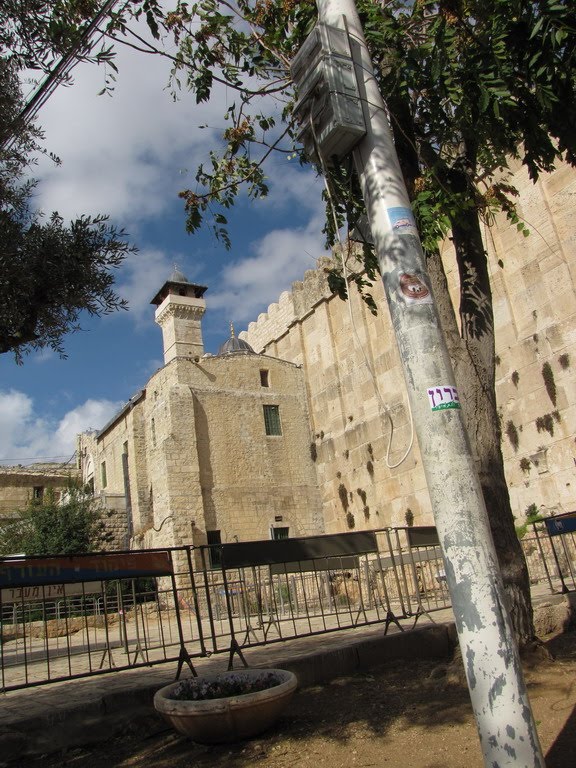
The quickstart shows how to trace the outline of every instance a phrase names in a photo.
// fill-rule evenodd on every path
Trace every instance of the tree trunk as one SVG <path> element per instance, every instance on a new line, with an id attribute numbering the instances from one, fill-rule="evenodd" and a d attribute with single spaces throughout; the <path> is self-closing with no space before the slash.
<path id="1" fill-rule="evenodd" d="M 454 309 L 450 300 L 446 278 L 439 252 L 428 254 L 428 266 L 442 325 L 455 371 L 456 381 L 462 403 L 464 417 L 476 463 L 509 604 L 512 622 L 520 647 L 534 639 L 533 615 L 528 573 L 521 545 L 516 534 L 505 475 L 501 444 L 501 431 L 495 396 L 495 355 L 493 314 L 486 255 L 483 245 L 478 217 L 470 211 L 465 222 L 454 223 L 452 233 L 460 277 L 460 312 L 461 330 L 459 330 Z"/>

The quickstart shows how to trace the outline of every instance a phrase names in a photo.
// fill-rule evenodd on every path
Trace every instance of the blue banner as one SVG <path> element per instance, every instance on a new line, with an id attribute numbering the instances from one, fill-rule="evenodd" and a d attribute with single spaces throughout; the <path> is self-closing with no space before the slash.
<path id="1" fill-rule="evenodd" d="M 0 559 L 0 588 L 8 588 L 106 580 L 169 575 L 173 572 L 170 553 L 155 551 L 134 553 L 116 553 L 93 555 L 77 555 L 40 558 Z"/>
<path id="2" fill-rule="evenodd" d="M 572 512 L 561 516 L 546 518 L 544 522 L 545 522 L 548 533 L 551 536 L 556 536 L 572 532 L 576 532 L 576 512 Z"/>

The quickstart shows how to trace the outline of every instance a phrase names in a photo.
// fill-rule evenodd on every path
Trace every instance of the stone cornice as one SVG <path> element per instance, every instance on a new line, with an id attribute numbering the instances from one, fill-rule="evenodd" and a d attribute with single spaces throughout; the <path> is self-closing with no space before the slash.
<path id="1" fill-rule="evenodd" d="M 201 320 L 205 310 L 205 303 L 203 300 L 186 297 L 179 297 L 169 296 L 157 309 L 155 315 L 155 322 L 161 325 L 167 320 L 171 318 L 178 319 L 186 319 Z"/>

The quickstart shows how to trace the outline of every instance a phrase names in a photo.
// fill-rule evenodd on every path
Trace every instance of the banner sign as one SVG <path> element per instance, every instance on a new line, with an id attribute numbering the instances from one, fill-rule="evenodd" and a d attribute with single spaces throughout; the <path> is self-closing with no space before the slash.
<path id="1" fill-rule="evenodd" d="M 96 582 L 82 582 L 70 584 L 58 584 L 35 586 L 9 588 L 0 590 L 0 600 L 3 604 L 64 599 L 71 597 L 85 596 L 89 596 L 103 593 L 103 582 L 99 581 Z"/>
<path id="2" fill-rule="evenodd" d="M 266 540 L 221 544 L 222 567 L 226 569 L 243 567 L 289 563 L 293 568 L 295 563 L 308 562 L 308 568 L 314 560 L 362 554 L 378 551 L 376 536 L 371 530 L 352 533 L 325 535 L 274 540 Z M 334 569 L 339 568 L 335 562 Z"/>
<path id="3" fill-rule="evenodd" d="M 418 547 L 437 546 L 440 544 L 436 527 L 434 526 L 420 526 L 416 527 L 409 527 L 405 529 L 409 544 L 413 548 Z"/>
<path id="4" fill-rule="evenodd" d="M 572 512 L 559 516 L 547 518 L 544 520 L 549 536 L 556 536 L 571 532 L 576 532 L 576 512 Z"/>
<path id="5" fill-rule="evenodd" d="M 131 579 L 144 576 L 165 576 L 174 573 L 169 552 L 153 551 L 133 553 L 114 553 L 94 555 L 78 555 L 37 558 L 7 559 L 0 560 L 0 588 L 12 588 L 118 579 Z"/>

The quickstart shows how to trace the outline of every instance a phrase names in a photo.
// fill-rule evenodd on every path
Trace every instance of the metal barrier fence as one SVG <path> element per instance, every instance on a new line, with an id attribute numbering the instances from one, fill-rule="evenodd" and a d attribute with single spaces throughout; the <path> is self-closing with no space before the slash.
<path id="1" fill-rule="evenodd" d="M 564 593 L 576 590 L 576 533 L 572 530 L 564 530 L 560 528 L 557 534 L 549 534 L 559 524 L 574 519 L 574 512 L 547 519 L 545 521 L 531 524 L 530 531 L 522 538 L 522 544 L 532 584 L 546 582 L 552 592 L 560 591 Z"/>
<path id="2" fill-rule="evenodd" d="M 182 576 L 189 578 L 190 568 L 181 569 L 179 559 L 192 565 L 188 548 L 170 550 L 78 556 L 71 558 L 27 558 L 23 561 L 0 559 L 0 644 L 1 690 L 8 690 L 163 662 L 190 663 L 191 652 L 183 645 L 186 633 L 177 603 L 177 579 Z M 140 555 L 149 559 L 160 555 L 166 564 L 162 571 L 168 576 L 143 578 L 139 575 L 119 579 L 83 577 L 81 581 L 71 581 L 70 576 L 59 581 L 57 574 L 69 560 L 80 573 L 87 564 L 86 573 L 94 562 L 104 562 L 106 571 L 119 557 L 129 562 Z"/>
<path id="3" fill-rule="evenodd" d="M 177 676 L 185 664 L 194 672 L 193 659 L 226 652 L 231 668 L 236 653 L 243 661 L 242 649 L 294 638 L 380 623 L 386 632 L 392 622 L 399 630 L 414 626 L 421 616 L 451 606 L 435 528 L 424 528 L 398 528 L 287 541 L 314 552 L 314 557 L 281 556 L 280 542 L 263 542 L 261 548 L 246 550 L 246 543 L 82 556 L 73 556 L 76 577 L 45 576 L 65 567 L 64 558 L 28 558 L 19 565 L 19 561 L 0 558 L 0 690 L 7 691 L 46 683 L 169 662 L 177 664 Z M 537 530 L 525 542 L 531 578 L 546 579 L 553 591 L 557 580 L 550 569 L 555 552 L 546 533 Z M 562 546 L 568 546 L 563 580 L 570 572 L 574 578 L 574 540 Z M 26 583 L 23 587 L 9 581 L 17 571 Z M 93 575 L 78 582 L 79 572 Z"/>

